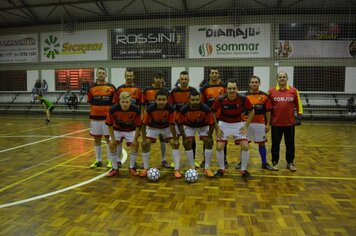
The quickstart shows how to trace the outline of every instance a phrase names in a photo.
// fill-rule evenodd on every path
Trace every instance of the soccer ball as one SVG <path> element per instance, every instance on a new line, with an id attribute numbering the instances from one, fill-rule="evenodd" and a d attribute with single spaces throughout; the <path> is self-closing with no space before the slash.
<path id="1" fill-rule="evenodd" d="M 196 182 L 198 178 L 198 174 L 196 170 L 194 169 L 188 169 L 185 173 L 185 179 L 188 183 L 192 183 Z"/>
<path id="2" fill-rule="evenodd" d="M 158 180 L 160 176 L 160 173 L 158 169 L 156 168 L 150 168 L 147 173 L 147 176 L 148 180 L 152 181 L 153 182 Z"/>

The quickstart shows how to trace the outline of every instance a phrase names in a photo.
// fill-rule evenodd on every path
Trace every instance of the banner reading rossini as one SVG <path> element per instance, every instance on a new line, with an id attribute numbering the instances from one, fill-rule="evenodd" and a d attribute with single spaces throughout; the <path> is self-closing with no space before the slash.
<path id="1" fill-rule="evenodd" d="M 0 36 L 0 63 L 23 63 L 38 62 L 38 34 L 25 34 L 23 35 L 18 35 Z"/>
<path id="2" fill-rule="evenodd" d="M 279 24 L 279 41 L 277 47 L 278 58 L 352 58 L 356 58 L 356 24 L 344 23 L 346 24 L 337 24 L 333 23 L 327 24 L 306 24 L 292 23 L 288 24 Z"/>
<path id="3" fill-rule="evenodd" d="M 186 31 L 184 26 L 177 26 L 175 27 L 167 27 L 145 28 L 126 29 L 122 28 L 115 29 L 111 31 L 111 37 L 112 59 L 155 59 L 178 58 L 185 58 L 185 45 Z"/>
<path id="4" fill-rule="evenodd" d="M 270 37 L 271 39 L 270 30 L 270 24 L 243 24 L 239 25 L 219 25 L 197 26 L 189 26 L 189 58 L 265 58 L 270 57 Z"/>
<path id="5" fill-rule="evenodd" d="M 107 38 L 107 30 L 86 30 L 84 31 L 77 31 L 73 33 L 61 32 L 42 33 L 40 37 L 41 39 L 41 61 L 44 62 L 69 61 L 85 61 L 106 60 L 108 59 Z"/>

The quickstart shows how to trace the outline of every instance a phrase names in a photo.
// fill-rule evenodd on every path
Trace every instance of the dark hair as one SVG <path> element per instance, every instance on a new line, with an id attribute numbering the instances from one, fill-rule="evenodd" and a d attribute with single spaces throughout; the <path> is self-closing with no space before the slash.
<path id="1" fill-rule="evenodd" d="M 160 90 L 156 93 L 155 99 L 156 97 L 156 100 L 158 96 L 166 96 L 168 99 L 169 93 L 166 89 L 162 89 Z"/>
<path id="2" fill-rule="evenodd" d="M 212 70 L 218 70 L 218 68 L 217 67 L 213 67 L 209 69 L 209 74 L 210 74 Z"/>
<path id="3" fill-rule="evenodd" d="M 180 75 L 188 75 L 190 74 L 186 71 L 182 71 L 181 73 L 180 71 Z"/>
<path id="4" fill-rule="evenodd" d="M 229 83 L 235 83 L 238 88 L 238 84 L 237 81 L 233 79 L 229 79 L 226 84 L 227 85 Z"/>
<path id="5" fill-rule="evenodd" d="M 134 76 L 135 74 L 135 73 L 133 69 L 127 68 L 125 71 L 125 75 L 127 71 L 128 72 L 133 72 Z"/>
<path id="6" fill-rule="evenodd" d="M 200 95 L 200 93 L 198 91 L 194 90 L 190 92 L 189 97 L 194 96 Z"/>
<path id="7" fill-rule="evenodd" d="M 104 68 L 102 67 L 98 67 L 100 68 L 97 68 L 97 70 L 101 70 L 105 71 L 106 74 L 107 72 L 108 71 Z"/>
<path id="8" fill-rule="evenodd" d="M 252 79 L 257 79 L 259 82 L 260 84 L 260 78 L 258 76 L 254 75 L 250 78 L 249 82 L 251 82 Z"/>

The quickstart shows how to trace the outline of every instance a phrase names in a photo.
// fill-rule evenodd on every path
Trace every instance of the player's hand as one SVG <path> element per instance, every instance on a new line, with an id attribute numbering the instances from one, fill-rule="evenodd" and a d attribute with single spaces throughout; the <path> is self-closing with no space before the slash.
<path id="1" fill-rule="evenodd" d="M 244 125 L 245 126 L 242 126 L 239 133 L 242 135 L 247 135 L 247 133 L 248 127 Z"/>
<path id="2" fill-rule="evenodd" d="M 218 138 L 219 138 L 223 137 L 224 133 L 218 124 L 216 127 L 216 133 Z"/>
<path id="3" fill-rule="evenodd" d="M 113 153 L 115 153 L 117 149 L 117 144 L 116 140 L 110 140 L 109 147 L 110 147 L 110 151 Z"/>
<path id="4" fill-rule="evenodd" d="M 179 147 L 179 142 L 178 138 L 173 138 L 173 145 L 175 149 L 178 149 Z"/>
<path id="5" fill-rule="evenodd" d="M 265 127 L 265 131 L 266 133 L 270 131 L 270 125 L 266 125 Z"/>
<path id="6" fill-rule="evenodd" d="M 212 147 L 213 147 L 214 142 L 212 137 L 210 135 L 209 137 L 208 135 L 207 139 L 206 143 L 207 141 L 207 146 Z"/>

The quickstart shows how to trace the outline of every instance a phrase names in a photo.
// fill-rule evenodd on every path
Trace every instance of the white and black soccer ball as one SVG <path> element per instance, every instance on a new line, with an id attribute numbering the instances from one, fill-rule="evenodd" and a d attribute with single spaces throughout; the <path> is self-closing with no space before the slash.
<path id="1" fill-rule="evenodd" d="M 156 168 L 150 168 L 147 173 L 147 176 L 148 180 L 153 181 L 153 182 L 158 180 L 160 176 L 160 173 L 158 169 Z"/>
<path id="2" fill-rule="evenodd" d="M 189 183 L 193 183 L 197 181 L 198 179 L 198 172 L 194 169 L 188 169 L 185 173 L 185 180 Z"/>

